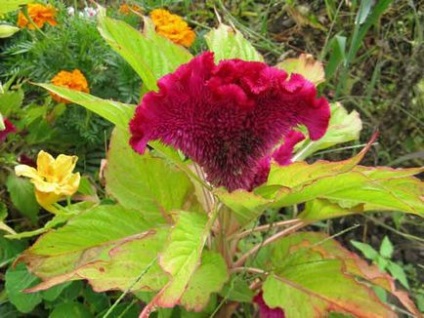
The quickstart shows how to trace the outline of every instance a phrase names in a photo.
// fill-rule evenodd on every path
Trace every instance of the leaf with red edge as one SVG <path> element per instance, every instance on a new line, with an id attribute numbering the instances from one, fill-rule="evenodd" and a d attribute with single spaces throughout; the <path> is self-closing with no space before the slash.
<path id="1" fill-rule="evenodd" d="M 267 279 L 263 287 L 264 291 L 264 299 L 268 306 L 273 307 L 277 306 L 283 309 L 288 317 L 322 317 L 326 313 L 333 311 L 353 314 L 357 317 L 395 317 L 393 312 L 386 305 L 381 303 L 368 284 L 378 285 L 399 299 L 405 308 L 415 315 L 419 315 L 418 310 L 405 292 L 396 289 L 393 278 L 382 272 L 375 266 L 369 265 L 355 254 L 343 248 L 339 243 L 322 233 L 296 233 L 274 244 L 270 248 L 272 257 L 261 263 L 265 270 L 273 271 Z M 303 306 L 293 306 L 299 302 Z"/>
<path id="2" fill-rule="evenodd" d="M 64 282 L 79 279 L 87 279 L 97 291 L 114 289 L 129 290 L 159 290 L 167 281 L 167 277 L 158 265 L 157 257 L 165 242 L 169 227 L 163 226 L 159 229 L 152 229 L 144 219 L 139 211 L 129 210 L 120 206 L 106 205 L 96 207 L 81 213 L 74 217 L 64 226 L 56 230 L 51 230 L 39 238 L 32 247 L 27 250 L 20 256 L 18 261 L 25 262 L 33 273 L 43 279 L 42 283 L 30 289 L 30 291 L 43 290 Z"/>

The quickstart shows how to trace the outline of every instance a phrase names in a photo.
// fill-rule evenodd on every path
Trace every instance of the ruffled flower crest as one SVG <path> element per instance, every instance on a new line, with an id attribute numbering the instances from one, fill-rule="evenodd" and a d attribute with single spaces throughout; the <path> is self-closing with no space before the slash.
<path id="1" fill-rule="evenodd" d="M 137 109 L 134 117 L 130 123 L 131 136 L 130 143 L 137 152 L 143 153 L 149 140 L 159 140 L 182 151 L 203 168 L 210 183 L 216 186 L 223 186 L 232 191 L 240 188 L 248 190 L 266 181 L 272 155 L 283 139 L 291 133 L 292 128 L 302 124 L 307 127 L 311 139 L 315 140 L 323 136 L 328 126 L 330 111 L 328 103 L 324 98 L 316 98 L 316 87 L 299 75 L 293 75 L 289 78 L 286 72 L 266 65 L 260 62 L 249 62 L 237 59 L 225 60 L 216 65 L 212 52 L 205 52 L 178 68 L 175 72 L 160 79 L 158 83 L 159 91 L 146 94 Z"/>

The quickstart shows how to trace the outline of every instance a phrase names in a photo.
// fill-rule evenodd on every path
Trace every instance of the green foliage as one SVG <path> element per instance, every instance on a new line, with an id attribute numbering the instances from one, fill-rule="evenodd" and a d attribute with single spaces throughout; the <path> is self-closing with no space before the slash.
<path id="1" fill-rule="evenodd" d="M 15 175 L 10 175 L 5 183 L 10 194 L 11 199 L 15 206 L 21 213 L 29 218 L 32 222 L 36 222 L 38 212 L 39 210 L 39 206 L 35 198 L 34 189 L 33 185 L 28 180 L 14 176 Z"/>
<path id="2" fill-rule="evenodd" d="M 260 290 L 267 306 L 282 308 L 287 317 L 338 317 L 374 315 L 384 317 L 397 316 L 387 300 L 381 300 L 378 295 L 389 293 L 410 313 L 419 316 L 418 310 L 405 292 L 397 289 L 389 273 L 406 287 L 410 288 L 404 270 L 393 261 L 394 247 L 388 238 L 384 239 L 378 251 L 363 243 L 351 241 L 374 264 L 370 265 L 323 233 L 296 231 L 329 219 L 376 211 L 393 211 L 423 216 L 423 182 L 413 176 L 422 172 L 422 168 L 399 169 L 359 166 L 372 141 L 358 155 L 343 161 L 318 161 L 312 163 L 301 161 L 319 151 L 358 139 L 362 124 L 357 111 L 349 112 L 338 103 L 332 104 L 332 118 L 326 135 L 317 141 L 306 140 L 296 147 L 295 162 L 284 167 L 273 164 L 267 182 L 252 191 L 216 189 L 209 185 L 193 162 L 177 151 L 158 142 L 150 143 L 145 154 L 139 156 L 129 145 L 128 124 L 141 93 L 157 89 L 157 80 L 192 58 L 191 53 L 156 33 L 150 20 L 145 17 L 143 34 L 123 21 L 106 17 L 106 9 L 101 9 L 97 21 L 60 15 L 61 23 L 57 28 L 46 27 L 45 33 L 24 30 L 6 42 L 0 65 L 8 70 L 2 77 L 8 78 L 12 75 L 38 82 L 47 82 L 61 69 L 80 68 L 89 79 L 90 95 L 49 84 L 38 84 L 30 89 L 19 81 L 10 80 L 0 94 L 0 113 L 15 118 L 23 132 L 17 139 L 31 146 L 56 145 L 61 150 L 74 152 L 81 146 L 84 165 L 92 164 L 96 173 L 100 160 L 106 157 L 107 162 L 92 184 L 93 176 L 85 178 L 75 199 L 84 201 L 77 203 L 69 200 L 51 220 L 41 223 L 35 210 L 32 185 L 15 177 L 5 168 L 11 206 L 44 226 L 15 234 L 5 222 L 0 223 L 0 229 L 9 232 L 8 238 L 18 240 L 42 234 L 24 253 L 25 243 L 0 238 L 2 267 L 8 265 L 17 257 L 14 267 L 9 267 L 6 274 L 7 301 L 24 314 L 37 309 L 41 316 L 60 317 L 67 315 L 78 317 L 133 317 L 139 314 L 138 300 L 127 302 L 130 292 L 144 303 L 140 317 L 147 317 L 152 310 L 158 310 L 158 317 L 197 317 L 234 314 L 234 303 L 246 304 L 237 314 L 249 314 L 253 309 L 252 298 Z M 333 49 L 326 71 L 328 77 L 336 76 L 338 67 L 343 67 L 337 93 L 344 92 L 349 66 L 354 62 L 369 29 L 380 17 L 390 3 L 386 1 L 372 5 L 372 1 L 362 1 L 358 9 L 356 1 L 352 9 L 357 11 L 351 39 L 339 33 L 327 45 Z M 228 58 L 262 61 L 262 56 L 238 30 L 220 23 L 219 27 L 210 31 L 204 38 L 217 61 Z M 302 11 L 295 1 L 289 1 L 286 9 L 299 25 L 326 30 L 314 14 Z M 52 104 L 51 99 L 37 96 L 41 87 L 83 107 Z M 334 22 L 338 11 L 333 1 L 325 1 L 329 16 Z M 8 207 L 1 205 L 0 220 L 5 221 Z M 0 310 L 1 314 L 18 313 L 8 308 Z M 13 156 L 6 162 L 12 167 L 18 157 Z M 94 289 L 84 285 L 80 280 L 86 280 Z M 109 142 L 111 126 L 115 127 Z M 118 298 L 113 289 L 122 293 Z"/>
<path id="3" fill-rule="evenodd" d="M 376 251 L 371 245 L 352 240 L 351 244 L 362 252 L 363 255 L 374 263 L 383 271 L 389 272 L 392 276 L 400 282 L 404 287 L 408 289 L 410 288 L 407 280 L 405 272 L 401 266 L 391 260 L 394 250 L 394 248 L 389 238 L 385 236 L 380 246 L 379 251 Z"/>

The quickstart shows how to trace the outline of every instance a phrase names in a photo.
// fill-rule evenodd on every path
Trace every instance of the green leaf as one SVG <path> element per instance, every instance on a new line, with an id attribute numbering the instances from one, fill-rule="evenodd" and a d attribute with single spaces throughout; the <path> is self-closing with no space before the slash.
<path id="1" fill-rule="evenodd" d="M 215 191 L 216 195 L 222 203 L 229 207 L 231 211 L 228 211 L 228 213 L 233 213 L 238 222 L 241 227 L 245 226 L 262 214 L 269 205 L 270 201 L 258 195 L 241 190 L 237 190 L 230 193 L 222 188 L 220 188 Z"/>
<path id="2" fill-rule="evenodd" d="M 186 206 L 189 202 L 193 187 L 188 177 L 182 172 L 177 170 L 165 161 L 159 158 L 154 158 L 147 153 L 143 156 L 135 152 L 128 144 L 129 136 L 127 131 L 116 129 L 112 135 L 107 165 L 105 172 L 106 186 L 106 190 L 124 206 L 133 209 L 138 209 L 142 208 L 141 212 L 146 219 L 154 223 L 163 223 L 171 218 L 169 212 L 174 209 L 180 209 Z"/>
<path id="3" fill-rule="evenodd" d="M 23 102 L 24 96 L 24 91 L 20 88 L 11 90 L 10 88 L 15 79 L 13 76 L 10 80 L 3 85 L 0 82 L 0 111 L 4 117 L 9 117 L 9 116 L 23 111 L 21 107 Z"/>
<path id="4" fill-rule="evenodd" d="M 343 202 L 334 203 L 328 200 L 324 199 L 316 199 L 306 202 L 304 209 L 299 216 L 302 220 L 315 221 L 324 220 L 329 218 L 333 218 L 350 215 L 363 212 L 362 205 L 348 205 L 343 207 Z"/>
<path id="5" fill-rule="evenodd" d="M 28 272 L 24 264 L 20 264 L 15 267 L 12 267 L 7 270 L 5 276 L 5 287 L 9 300 L 20 312 L 27 313 L 31 312 L 42 300 L 41 293 L 33 293 L 31 294 L 24 292 L 24 290 L 38 283 L 39 279 L 35 276 Z"/>
<path id="6" fill-rule="evenodd" d="M 355 19 L 355 24 L 363 24 L 368 16 L 371 10 L 372 4 L 373 6 L 373 1 L 371 0 L 364 0 L 360 2 L 360 6 L 357 15 Z"/>
<path id="7" fill-rule="evenodd" d="M 11 241 L 7 239 L 2 236 L 0 236 L 0 268 L 1 268 L 10 263 L 14 260 L 16 256 L 22 252 L 26 247 L 26 242 L 20 241 Z"/>
<path id="8" fill-rule="evenodd" d="M 242 276 L 233 276 L 231 280 L 226 284 L 225 284 L 223 289 L 220 294 L 225 300 L 240 302 L 244 302 L 251 303 L 254 296 L 254 292 L 249 288 L 248 281 L 244 280 Z"/>
<path id="9" fill-rule="evenodd" d="M 0 38 L 6 38 L 10 37 L 20 30 L 18 27 L 6 24 L 0 24 Z"/>
<path id="10" fill-rule="evenodd" d="M 380 255 L 387 259 L 391 259 L 392 255 L 394 251 L 394 248 L 390 240 L 387 236 L 385 236 L 381 244 L 380 249 Z"/>
<path id="11" fill-rule="evenodd" d="M 151 228 L 139 211 L 126 209 L 118 205 L 107 205 L 96 207 L 81 213 L 70 220 L 65 226 L 47 233 L 40 237 L 33 246 L 23 253 L 19 260 L 27 263 L 32 272 L 45 281 L 30 290 L 32 291 L 43 290 L 64 282 L 79 279 L 87 279 L 96 291 L 102 291 L 112 289 L 120 289 L 124 291 L 142 289 L 157 290 L 167 281 L 156 260 L 158 252 L 162 249 L 168 230 L 166 226 L 156 230 Z"/>
<path id="12" fill-rule="evenodd" d="M 301 143 L 298 151 L 294 157 L 294 160 L 303 160 L 315 152 L 331 147 L 338 144 L 359 139 L 359 135 L 362 128 L 362 124 L 359 115 L 356 111 L 353 111 L 349 114 L 343 106 L 339 103 L 333 103 L 331 106 L 331 117 L 327 131 L 323 137 L 316 141 L 311 141 L 309 138 Z"/>
<path id="13" fill-rule="evenodd" d="M 325 69 L 325 74 L 327 79 L 331 79 L 339 66 L 342 62 L 345 63 L 346 59 L 346 45 L 347 37 L 339 35 L 335 35 L 330 42 L 330 46 L 332 51 Z"/>
<path id="14" fill-rule="evenodd" d="M 399 281 L 404 287 L 408 289 L 410 288 L 408 282 L 407 277 L 403 268 L 396 263 L 392 262 L 389 262 L 387 265 L 387 269 L 393 277 Z"/>
<path id="15" fill-rule="evenodd" d="M 135 107 L 134 105 L 126 104 L 110 100 L 105 100 L 83 92 L 76 91 L 71 89 L 50 84 L 35 84 L 46 89 L 51 92 L 76 104 L 78 104 L 95 113 L 122 129 L 128 129 L 128 125 L 129 121 L 133 115 Z"/>
<path id="16" fill-rule="evenodd" d="M 31 3 L 34 1 L 32 0 L 2 0 L 1 2 L 0 11 L 0 15 L 2 15 L 9 12 L 17 10 L 22 6 L 26 4 Z"/>
<path id="17" fill-rule="evenodd" d="M 94 317 L 87 308 L 83 306 L 84 305 L 78 302 L 67 302 L 65 303 L 59 304 L 55 306 L 53 311 L 50 313 L 49 318 L 61 318 L 65 317 L 72 318 L 92 318 Z"/>
<path id="18" fill-rule="evenodd" d="M 276 208 L 305 202 L 316 199 L 326 199 L 343 207 L 353 207 L 365 211 L 400 211 L 424 216 L 424 207 L 422 199 L 422 194 L 424 190 L 424 183 L 417 178 L 406 176 L 418 172 L 421 168 L 399 170 L 376 167 L 378 168 L 360 166 L 352 168 L 353 158 L 343 162 L 332 162 L 320 161 L 310 164 L 303 162 L 296 162 L 287 166 L 272 165 L 267 184 L 256 189 L 254 193 L 265 195 L 267 199 L 273 200 L 270 206 Z M 328 214 L 328 218 L 334 217 Z"/>
<path id="19" fill-rule="evenodd" d="M 14 174 L 10 174 L 6 181 L 6 185 L 11 198 L 12 202 L 17 209 L 24 215 L 28 217 L 32 222 L 36 222 L 39 209 L 39 206 L 36 200 L 34 191 L 34 187 L 29 180 L 15 176 Z"/>
<path id="20" fill-rule="evenodd" d="M 245 39 L 241 33 L 234 28 L 221 23 L 218 28 L 212 29 L 209 33 L 205 35 L 206 42 L 210 50 L 214 52 L 215 61 L 219 62 L 220 60 L 237 58 L 249 61 L 263 61 L 263 57 L 259 54 L 249 41 Z"/>
<path id="21" fill-rule="evenodd" d="M 52 287 L 47 290 L 41 292 L 42 297 L 43 299 L 48 301 L 52 301 L 56 300 L 65 289 L 70 286 L 71 282 L 67 282 Z"/>
<path id="22" fill-rule="evenodd" d="M 148 28 L 147 37 L 126 23 L 106 17 L 106 10 L 102 7 L 98 15 L 98 28 L 100 33 L 109 45 L 128 62 L 141 78 L 147 90 L 157 90 L 157 80 L 164 75 L 174 71 L 180 65 L 190 60 L 192 56 L 189 52 L 173 43 L 166 42 L 163 38 L 153 34 Z M 147 22 L 148 27 L 150 22 Z"/>
<path id="23" fill-rule="evenodd" d="M 208 219 L 206 215 L 198 213 L 180 211 L 177 217 L 177 221 L 169 237 L 168 242 L 161 256 L 160 263 L 164 270 L 171 275 L 171 279 L 155 298 L 153 303 L 161 307 L 172 307 L 179 303 L 180 300 L 200 263 L 201 256 L 205 241 L 210 232 L 207 226 Z"/>
<path id="24" fill-rule="evenodd" d="M 350 241 L 352 245 L 362 252 L 363 255 L 368 259 L 372 261 L 376 261 L 379 255 L 379 254 L 373 247 L 368 244 L 367 244 L 353 240 Z"/>
<path id="25" fill-rule="evenodd" d="M 228 272 L 226 263 L 220 254 L 208 251 L 204 251 L 202 255 L 200 266 L 195 271 L 188 284 L 180 301 L 180 304 L 190 311 L 200 311 L 205 308 L 209 301 L 211 293 L 219 292 L 228 278 Z"/>

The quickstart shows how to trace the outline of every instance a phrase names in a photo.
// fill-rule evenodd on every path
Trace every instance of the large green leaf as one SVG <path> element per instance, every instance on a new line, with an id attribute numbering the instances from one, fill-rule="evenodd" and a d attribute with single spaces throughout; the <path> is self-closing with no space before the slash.
<path id="1" fill-rule="evenodd" d="M 207 226 L 208 219 L 205 214 L 181 211 L 177 215 L 177 221 L 168 240 L 168 243 L 161 256 L 160 264 L 165 271 L 170 274 L 172 278 L 155 299 L 154 303 L 161 307 L 173 307 L 178 303 L 194 273 L 199 266 L 202 253 L 206 238 L 209 233 Z"/>
<path id="2" fill-rule="evenodd" d="M 32 0 L 1 0 L 0 12 L 0 16 L 6 13 L 17 10 L 22 6 L 27 4 L 30 3 L 35 2 Z"/>
<path id="3" fill-rule="evenodd" d="M 386 273 L 381 273 L 376 266 L 370 266 L 356 255 L 345 249 L 338 243 L 322 233 L 296 233 L 271 245 L 271 257 L 262 262 L 263 269 L 273 271 L 263 285 L 265 302 L 271 307 L 279 307 L 284 309 L 286 316 L 291 317 L 322 317 L 330 311 L 349 313 L 359 317 L 396 317 L 387 305 L 381 303 L 373 291 L 367 284 L 371 283 L 381 287 L 396 296 L 411 313 L 417 314 L 418 311 L 406 293 L 397 290 L 393 281 Z M 369 283 L 360 283 L 357 278 L 367 281 Z M 305 306 L 293 306 L 294 303 L 301 303 Z"/>
<path id="4" fill-rule="evenodd" d="M 157 260 L 158 252 L 162 249 L 167 233 L 167 226 L 160 229 L 152 229 L 144 219 L 140 211 L 126 209 L 118 205 L 105 205 L 93 208 L 75 216 L 64 226 L 56 230 L 51 230 L 39 238 L 33 246 L 23 253 L 19 260 L 26 263 L 34 274 L 42 278 L 44 282 L 31 289 L 31 291 L 43 290 L 66 281 L 81 279 L 87 279 L 93 286 L 95 290 L 119 289 L 123 290 L 158 289 L 163 286 L 166 281 L 166 276 L 159 267 Z"/>
<path id="5" fill-rule="evenodd" d="M 128 129 L 128 125 L 129 121 L 133 115 L 135 107 L 134 105 L 126 104 L 110 100 L 105 100 L 83 92 L 76 91 L 71 89 L 50 84 L 37 84 L 37 85 L 46 89 L 51 92 L 76 104 L 78 104 L 95 113 L 109 121 L 122 129 Z"/>
<path id="6" fill-rule="evenodd" d="M 217 62 L 224 59 L 232 59 L 236 58 L 248 61 L 263 61 L 263 57 L 259 54 L 249 41 L 245 39 L 241 33 L 234 28 L 221 23 L 216 29 L 212 29 L 209 33 L 205 35 L 205 38 L 209 49 L 214 52 L 215 61 Z"/>
<path id="7" fill-rule="evenodd" d="M 311 141 L 309 138 L 297 146 L 300 148 L 294 157 L 295 160 L 302 160 L 306 158 L 317 151 L 331 147 L 338 144 L 359 139 L 359 134 L 362 128 L 362 124 L 359 115 L 356 111 L 352 111 L 349 115 L 340 103 L 331 104 L 331 117 L 327 131 L 323 137 L 315 141 Z"/>
<path id="8" fill-rule="evenodd" d="M 200 265 L 193 274 L 188 284 L 180 301 L 180 304 L 190 311 L 201 311 L 208 304 L 211 293 L 219 292 L 228 278 L 228 271 L 226 263 L 220 254 L 207 251 L 203 251 Z"/>
<path id="9" fill-rule="evenodd" d="M 16 175 L 12 174 L 8 176 L 6 181 L 6 185 L 12 201 L 14 205 L 21 213 L 29 218 L 32 222 L 36 223 L 39 207 L 35 197 L 34 187 L 29 180 L 15 176 Z"/>
<path id="10" fill-rule="evenodd" d="M 157 85 L 156 83 L 159 78 L 168 73 L 172 72 L 180 65 L 190 60 L 192 56 L 188 51 L 171 42 L 167 41 L 161 37 L 153 35 L 149 28 L 145 36 L 143 34 L 129 25 L 122 21 L 112 19 L 107 17 L 105 9 L 101 9 L 98 15 L 98 28 L 102 36 L 110 46 L 128 62 L 142 79 L 147 90 L 157 90 Z"/>
<path id="11" fill-rule="evenodd" d="M 162 159 L 153 157 L 147 153 L 142 156 L 131 149 L 128 142 L 129 138 L 128 132 L 116 128 L 112 136 L 105 175 L 106 183 L 106 190 L 124 206 L 133 209 L 139 209 L 145 218 L 154 223 L 158 223 L 171 222 L 170 211 L 176 209 L 187 208 L 190 204 L 191 200 L 195 199 L 191 197 L 193 186 L 189 179 L 183 172 L 179 171 Z"/>
<path id="12" fill-rule="evenodd" d="M 12 267 L 7 270 L 5 276 L 5 287 L 9 300 L 20 312 L 27 313 L 31 312 L 42 300 L 42 297 L 40 293 L 30 294 L 25 293 L 24 290 L 30 287 L 39 282 L 38 278 L 30 273 L 23 264 L 20 264 L 14 268 Z"/>
<path id="13" fill-rule="evenodd" d="M 349 214 L 370 211 L 400 211 L 424 216 L 424 206 L 423 201 L 424 183 L 412 176 L 424 171 L 424 168 L 395 169 L 384 167 L 374 167 L 356 166 L 365 153 L 361 153 L 350 159 L 338 162 L 318 161 L 312 164 L 304 162 L 296 162 L 286 166 L 272 165 L 268 180 L 265 184 L 257 188 L 252 192 L 240 190 L 229 193 L 220 190 L 216 191 L 223 203 L 234 210 L 239 219 L 241 215 L 254 216 L 261 212 L 265 207 L 278 208 L 306 202 L 306 212 L 299 217 L 305 220 L 312 221 L 331 218 Z"/>

